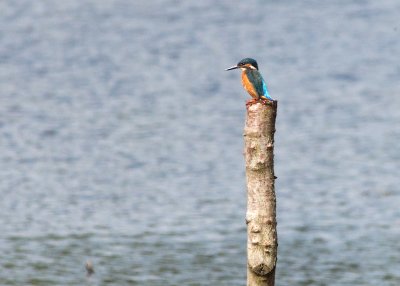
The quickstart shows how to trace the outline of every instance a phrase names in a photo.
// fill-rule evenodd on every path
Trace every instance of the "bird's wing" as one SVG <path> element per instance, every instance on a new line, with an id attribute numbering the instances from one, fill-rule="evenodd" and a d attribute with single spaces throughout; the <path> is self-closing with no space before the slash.
<path id="1" fill-rule="evenodd" d="M 270 99 L 271 99 L 267 90 L 267 88 L 266 84 L 259 71 L 255 70 L 252 70 L 248 72 L 248 76 L 251 83 L 252 82 L 256 91 L 259 96 L 264 96 Z"/>

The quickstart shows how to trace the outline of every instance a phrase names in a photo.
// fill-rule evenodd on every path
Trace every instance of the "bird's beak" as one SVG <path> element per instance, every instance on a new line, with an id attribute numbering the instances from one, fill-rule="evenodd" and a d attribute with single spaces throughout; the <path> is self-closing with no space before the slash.
<path id="1" fill-rule="evenodd" d="M 237 66 L 233 66 L 229 68 L 225 69 L 225 71 L 234 70 L 232 69 L 237 69 L 240 67 L 236 65 Z"/>

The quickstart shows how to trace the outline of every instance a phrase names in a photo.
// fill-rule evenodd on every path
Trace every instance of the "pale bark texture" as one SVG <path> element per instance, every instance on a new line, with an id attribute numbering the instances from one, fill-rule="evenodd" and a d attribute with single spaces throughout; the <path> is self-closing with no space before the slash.
<path id="1" fill-rule="evenodd" d="M 266 104 L 258 103 L 248 106 L 246 121 L 244 132 L 245 148 L 244 152 L 246 165 L 247 195 L 247 211 L 246 218 L 248 239 L 247 244 L 247 254 L 248 258 L 247 273 L 247 286 L 274 286 L 275 282 L 275 270 L 277 258 L 277 248 L 278 244 L 277 240 L 276 221 L 276 200 L 274 183 L 276 178 L 274 174 L 274 142 L 275 124 L 277 109 L 277 102 L 275 101 Z"/>

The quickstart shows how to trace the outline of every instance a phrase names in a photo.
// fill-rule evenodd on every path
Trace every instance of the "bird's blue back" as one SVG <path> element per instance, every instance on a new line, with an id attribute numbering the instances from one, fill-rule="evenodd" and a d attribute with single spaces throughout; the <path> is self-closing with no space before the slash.
<path id="1" fill-rule="evenodd" d="M 245 71 L 246 75 L 256 91 L 259 97 L 263 96 L 267 98 L 272 100 L 272 99 L 269 94 L 267 88 L 267 86 L 259 71 L 254 69 L 249 69 Z"/>

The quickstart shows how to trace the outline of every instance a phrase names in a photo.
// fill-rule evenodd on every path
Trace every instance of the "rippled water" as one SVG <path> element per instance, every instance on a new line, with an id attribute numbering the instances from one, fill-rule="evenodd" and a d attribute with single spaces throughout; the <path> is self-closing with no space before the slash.
<path id="1" fill-rule="evenodd" d="M 273 97 L 279 100 L 276 143 L 279 254 L 276 285 L 400 285 L 400 195 L 398 174 L 400 155 L 400 66 L 397 58 L 400 53 L 400 4 L 397 0 L 377 1 L 256 1 L 183 1 L 161 0 L 139 1 L 49 1 L 0 1 L 0 253 L 0 285 L 244 285 L 246 269 L 245 194 L 244 164 L 242 154 L 246 94 L 242 91 L 238 73 L 223 70 L 246 56 L 256 57 Z M 92 260 L 96 273 L 90 278 L 85 277 L 84 263 Z"/>

